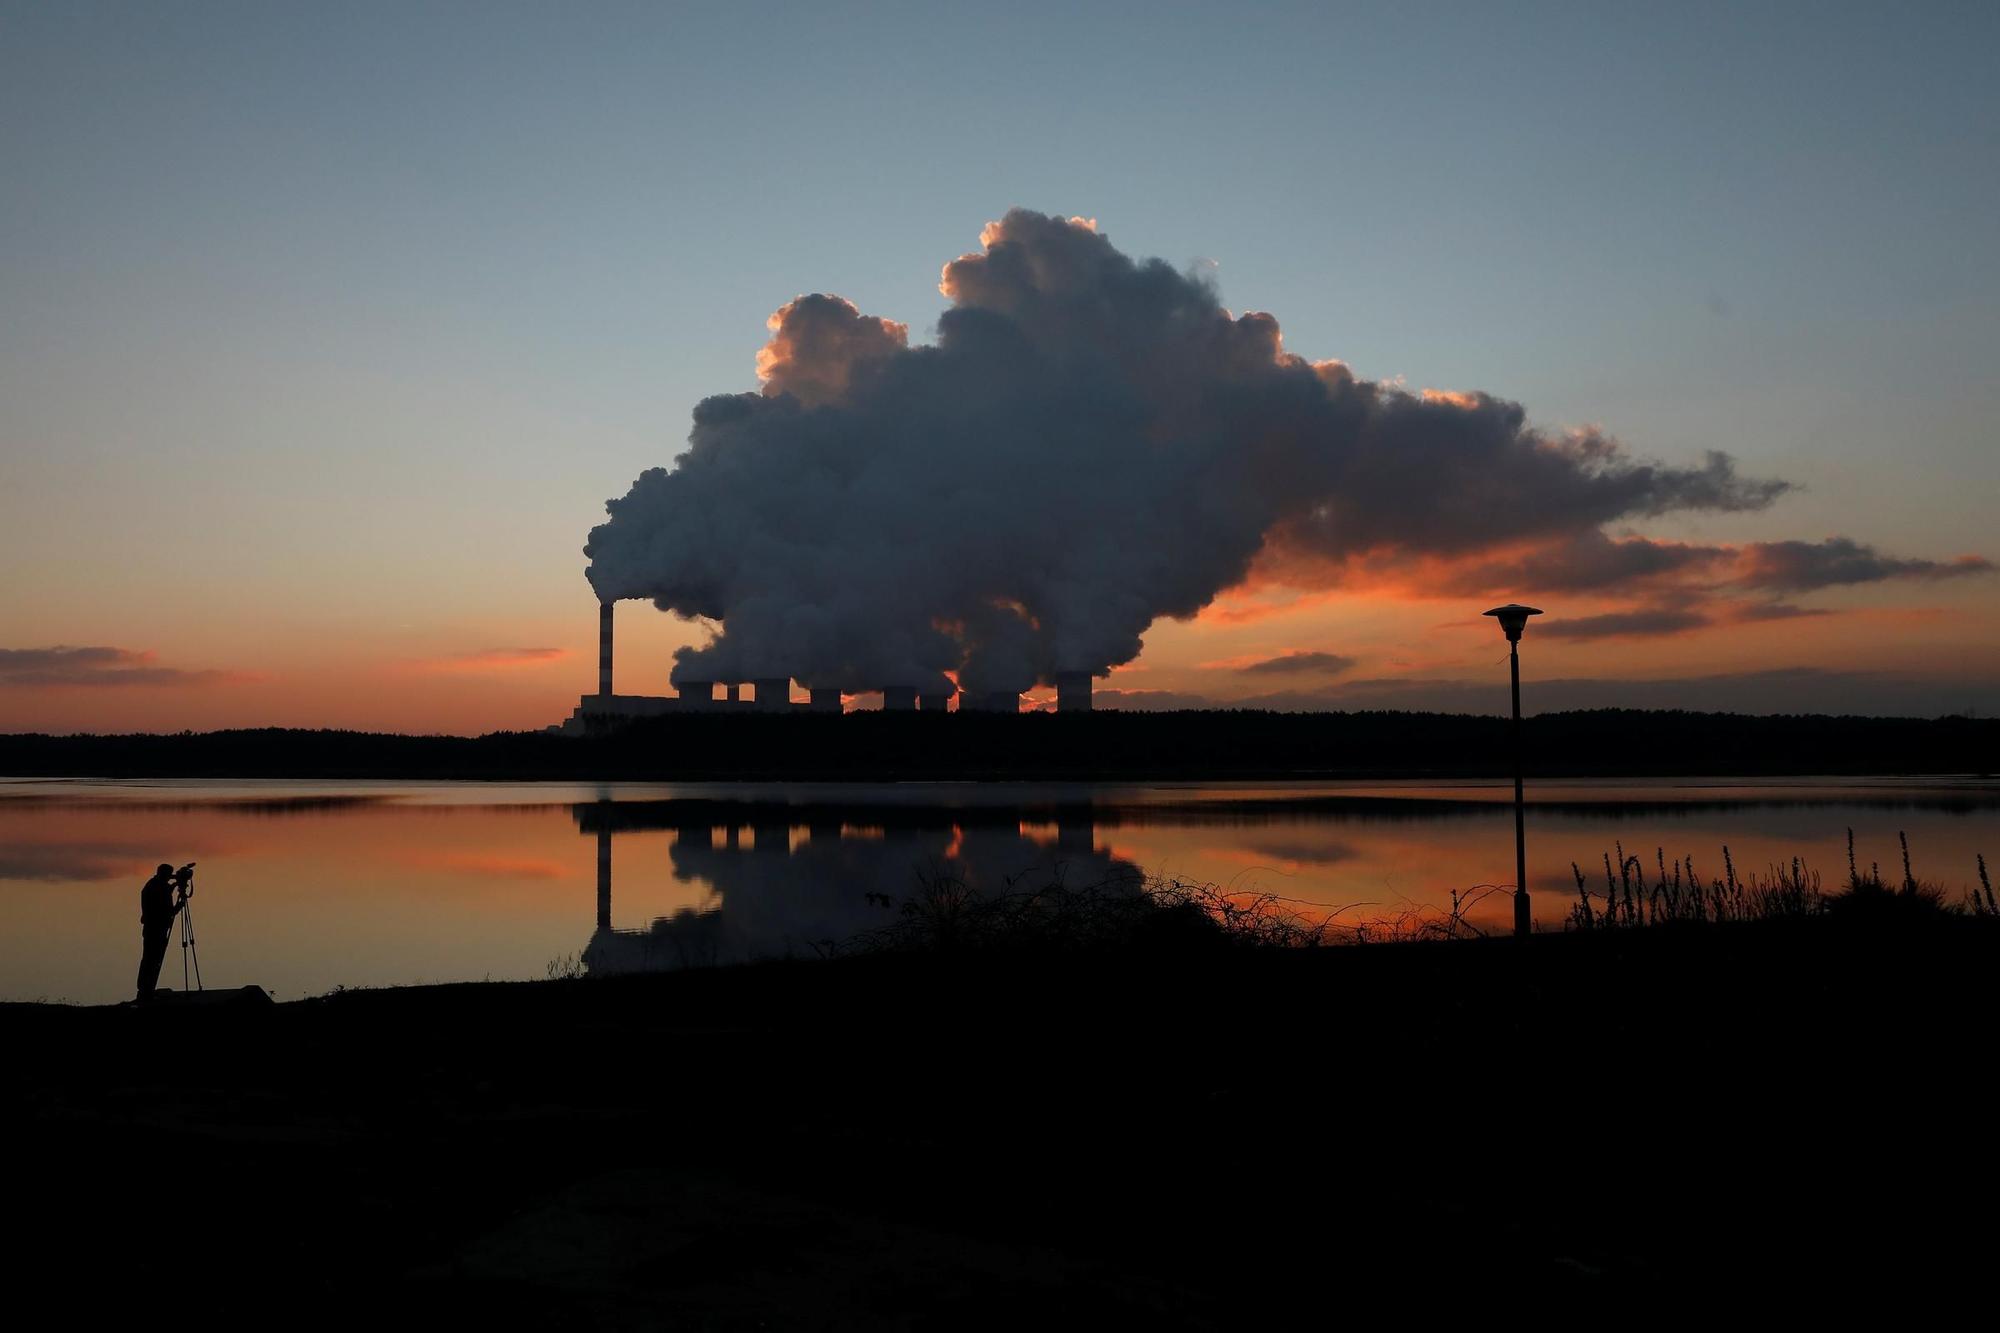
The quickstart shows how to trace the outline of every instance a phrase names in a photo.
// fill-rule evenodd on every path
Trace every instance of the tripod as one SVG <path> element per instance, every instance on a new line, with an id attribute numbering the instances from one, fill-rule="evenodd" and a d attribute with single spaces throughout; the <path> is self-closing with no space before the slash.
<path id="1" fill-rule="evenodd" d="M 192 911 L 192 878 L 182 887 L 181 907 L 178 918 L 183 965 L 183 990 L 185 994 L 189 984 L 189 972 L 191 964 L 194 990 L 203 990 Z"/>

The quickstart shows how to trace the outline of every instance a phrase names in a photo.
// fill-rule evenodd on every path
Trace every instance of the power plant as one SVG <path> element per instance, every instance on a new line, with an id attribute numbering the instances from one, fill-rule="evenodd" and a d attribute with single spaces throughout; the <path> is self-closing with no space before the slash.
<path id="1" fill-rule="evenodd" d="M 1302 591 L 1340 588 L 1353 561 L 1531 559 L 1580 579 L 1629 559 L 1690 574 L 1745 557 L 1613 534 L 1624 520 L 1680 513 L 1762 511 L 1787 484 L 1740 476 L 1730 456 L 1713 450 L 1695 467 L 1647 462 L 1594 429 L 1554 433 L 1532 426 L 1522 405 L 1485 393 L 1416 392 L 1288 351 L 1273 315 L 1225 308 L 1204 276 L 1123 254 L 1090 221 L 1015 209 L 980 231 L 980 248 L 946 262 L 937 288 L 948 300 L 930 345 L 911 346 L 908 327 L 825 292 L 799 294 L 771 315 L 754 386 L 710 394 L 695 405 L 684 451 L 640 472 L 584 541 L 585 577 L 602 607 L 604 656 L 597 695 L 580 700 L 572 729 L 686 709 L 841 710 L 842 696 L 880 692 L 885 711 L 1019 712 L 1026 691 L 1053 687 L 1059 713 L 1091 709 L 1093 681 L 1138 658 L 1155 623 L 1194 620 L 1228 590 L 1268 577 Z M 616 693 L 611 682 L 609 606 L 634 599 L 711 628 L 707 641 L 680 646 L 662 696 Z"/>
<path id="2" fill-rule="evenodd" d="M 844 706 L 840 688 L 810 687 L 804 702 L 792 699 L 792 679 L 782 676 L 757 676 L 744 681 L 686 680 L 674 686 L 672 695 L 619 694 L 614 687 L 615 642 L 614 601 L 601 601 L 598 610 L 598 676 L 596 693 L 582 695 L 571 715 L 551 731 L 576 736 L 612 730 L 636 720 L 686 712 L 792 712 L 841 713 Z M 1021 695 L 1004 691 L 965 693 L 921 692 L 916 685 L 880 685 L 884 711 L 936 713 L 946 712 L 955 696 L 962 711 L 1013 713 L 1020 711 Z M 1057 711 L 1066 713 L 1091 711 L 1091 675 L 1087 671 L 1057 673 Z"/>

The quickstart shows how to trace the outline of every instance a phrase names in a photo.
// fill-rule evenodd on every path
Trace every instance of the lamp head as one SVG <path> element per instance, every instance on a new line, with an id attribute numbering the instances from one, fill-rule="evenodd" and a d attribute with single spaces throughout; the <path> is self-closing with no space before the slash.
<path id="1" fill-rule="evenodd" d="M 1484 615 L 1497 618 L 1509 643 L 1518 643 L 1521 638 L 1529 617 L 1542 614 L 1540 609 L 1513 603 L 1485 611 Z"/>

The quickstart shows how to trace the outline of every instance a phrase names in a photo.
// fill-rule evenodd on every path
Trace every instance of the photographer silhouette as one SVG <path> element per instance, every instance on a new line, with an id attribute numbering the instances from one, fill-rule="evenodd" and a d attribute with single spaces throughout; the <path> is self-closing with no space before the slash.
<path id="1" fill-rule="evenodd" d="M 141 890 L 142 958 L 137 977 L 136 1003 L 143 1003 L 153 996 L 175 919 L 186 906 L 193 870 L 192 863 L 176 871 L 172 865 L 162 862 Z"/>

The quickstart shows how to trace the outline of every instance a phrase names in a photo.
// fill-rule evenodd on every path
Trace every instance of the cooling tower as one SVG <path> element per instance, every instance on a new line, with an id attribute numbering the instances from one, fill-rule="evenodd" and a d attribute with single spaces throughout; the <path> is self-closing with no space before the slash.
<path id="1" fill-rule="evenodd" d="M 1095 849 L 1095 832 L 1094 811 L 1088 806 L 1059 809 L 1057 813 L 1058 849 L 1064 856 L 1088 857 Z"/>
<path id="2" fill-rule="evenodd" d="M 710 681 L 685 681 L 676 686 L 677 694 L 683 706 L 697 709 L 710 707 L 713 702 L 713 693 L 714 683 Z"/>
<path id="3" fill-rule="evenodd" d="M 991 691 L 977 694 L 967 694 L 961 702 L 961 708 L 970 711 L 1012 713 L 1019 711 L 1020 694 L 1009 691 Z"/>
<path id="4" fill-rule="evenodd" d="M 776 678 L 757 678 L 752 682 L 756 707 L 763 711 L 774 711 L 786 709 L 790 704 L 790 678 L 780 677 Z"/>
<path id="5" fill-rule="evenodd" d="M 1092 679 L 1088 671 L 1057 672 L 1055 679 L 1058 711 L 1063 713 L 1091 711 L 1092 706 Z"/>
<path id="6" fill-rule="evenodd" d="M 921 711 L 928 713 L 942 713 L 947 711 L 951 696 L 942 693 L 920 695 L 918 700 Z"/>
<path id="7" fill-rule="evenodd" d="M 809 710 L 816 712 L 825 712 L 838 713 L 842 711 L 842 693 L 837 687 L 812 687 L 810 691 Z"/>
<path id="8" fill-rule="evenodd" d="M 914 711 L 917 706 L 917 692 L 914 686 L 884 686 L 883 691 L 883 711 Z"/>
<path id="9" fill-rule="evenodd" d="M 790 854 L 790 829 L 788 821 L 782 817 L 767 815 L 757 819 L 752 826 L 753 854 L 763 856 L 785 856 Z"/>

